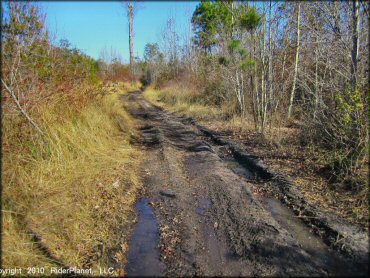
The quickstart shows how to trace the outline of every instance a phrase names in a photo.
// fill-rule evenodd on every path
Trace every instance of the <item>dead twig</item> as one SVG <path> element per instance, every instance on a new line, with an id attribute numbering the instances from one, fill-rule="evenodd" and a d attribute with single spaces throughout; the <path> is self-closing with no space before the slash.
<path id="1" fill-rule="evenodd" d="M 2 83 L 14 101 L 16 105 L 24 117 L 29 121 L 39 134 L 44 135 L 46 134 L 39 128 L 39 127 L 26 112 L 21 106 L 19 102 L 12 89 L 5 83 L 3 79 L 1 79 Z"/>

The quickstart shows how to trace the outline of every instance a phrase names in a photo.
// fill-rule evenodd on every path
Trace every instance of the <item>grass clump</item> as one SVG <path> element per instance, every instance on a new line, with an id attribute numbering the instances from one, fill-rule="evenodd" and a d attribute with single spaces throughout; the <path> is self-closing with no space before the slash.
<path id="1" fill-rule="evenodd" d="M 225 102 L 219 105 L 211 104 L 202 97 L 202 93 L 195 88 L 191 88 L 187 85 L 175 83 L 171 83 L 160 89 L 155 89 L 151 86 L 146 89 L 143 94 L 148 101 L 171 112 L 176 112 L 187 117 L 190 117 L 199 121 L 203 124 L 208 126 L 212 126 L 217 130 L 219 125 L 224 128 L 236 131 L 244 131 L 253 129 L 250 119 L 243 118 L 235 113 L 235 111 L 237 104 L 232 102 Z"/>
<path id="2" fill-rule="evenodd" d="M 205 104 L 194 90 L 191 90 L 185 87 L 176 86 L 176 85 L 174 86 L 166 87 L 162 89 L 157 90 L 152 87 L 147 88 L 143 94 L 146 99 L 152 103 L 160 107 L 165 108 L 172 112 L 178 112 L 188 117 L 191 117 L 198 120 L 208 120 L 222 117 L 222 112 L 216 107 Z"/>
<path id="3" fill-rule="evenodd" d="M 125 244 L 132 219 L 132 208 L 140 183 L 136 171 L 141 153 L 130 145 L 130 135 L 135 129 L 134 123 L 122 107 L 120 95 L 128 90 L 122 84 L 113 91 L 89 85 L 79 86 L 68 96 L 57 94 L 33 114 L 48 135 L 42 138 L 32 135 L 31 127 L 25 125 L 19 117 L 9 114 L 3 114 L 3 159 L 2 262 L 3 268 L 58 265 L 55 259 L 67 266 L 78 267 L 91 267 L 96 270 L 100 267 L 120 267 L 124 261 L 125 253 L 127 248 Z M 52 257 L 41 251 L 40 244 L 47 247 Z M 32 234 L 37 234 L 41 242 L 32 242 Z"/>

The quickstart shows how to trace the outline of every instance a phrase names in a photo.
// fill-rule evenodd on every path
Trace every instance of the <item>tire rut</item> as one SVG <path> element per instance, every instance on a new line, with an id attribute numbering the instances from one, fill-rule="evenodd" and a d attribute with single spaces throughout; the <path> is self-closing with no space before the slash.
<path id="1" fill-rule="evenodd" d="M 139 91 L 122 96 L 125 108 L 136 120 L 140 126 L 140 136 L 135 142 L 146 150 L 147 155 L 142 167 L 145 186 L 144 196 L 149 199 L 158 223 L 160 259 L 167 267 L 162 275 L 191 276 L 195 275 L 214 276 L 225 276 L 306 275 L 345 275 L 342 268 L 328 267 L 324 258 L 314 256 L 303 249 L 287 227 L 278 222 L 251 191 L 254 187 L 253 182 L 241 176 L 227 166 L 222 158 L 217 154 L 216 147 L 206 141 L 202 133 L 193 125 L 184 123 L 178 118 L 151 105 L 143 99 Z M 349 273 L 353 274 L 350 262 L 338 258 L 338 264 L 344 264 Z M 174 198 L 162 195 L 162 191 L 172 191 Z"/>

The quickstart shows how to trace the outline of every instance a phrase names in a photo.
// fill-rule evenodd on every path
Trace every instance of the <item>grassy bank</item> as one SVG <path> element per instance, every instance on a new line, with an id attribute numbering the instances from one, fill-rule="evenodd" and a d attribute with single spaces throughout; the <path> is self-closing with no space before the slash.
<path id="1" fill-rule="evenodd" d="M 123 263 L 127 247 L 125 243 L 132 218 L 132 208 L 140 183 L 136 171 L 140 159 L 141 153 L 130 145 L 130 136 L 135 131 L 135 127 L 129 116 L 123 109 L 119 96 L 131 88 L 124 84 L 107 87 L 85 85 L 77 87 L 68 95 L 58 94 L 39 107 L 32 115 L 45 132 L 47 136 L 35 136 L 30 127 L 18 116 L 4 112 L 3 121 L 3 147 L 2 238 L 2 267 L 44 267 L 61 264 L 78 267 L 92 267 L 96 270 L 99 266 L 106 267 Z"/>

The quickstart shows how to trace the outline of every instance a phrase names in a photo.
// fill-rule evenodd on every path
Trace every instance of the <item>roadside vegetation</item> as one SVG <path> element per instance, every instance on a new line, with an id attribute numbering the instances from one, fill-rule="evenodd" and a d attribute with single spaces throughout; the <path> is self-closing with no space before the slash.
<path id="1" fill-rule="evenodd" d="M 130 229 L 134 215 L 132 209 L 137 193 L 141 186 L 137 171 L 141 152 L 130 145 L 130 137 L 135 131 L 135 126 L 130 117 L 123 109 L 120 96 L 128 91 L 138 87 L 138 83 L 128 83 L 128 69 L 116 61 L 107 65 L 102 61 L 94 61 L 64 40 L 55 45 L 44 25 L 44 16 L 36 4 L 25 2 L 2 3 L 4 10 L 2 40 L 2 227 L 2 268 L 63 266 L 67 267 L 92 268 L 115 266 L 118 272 L 125 260 Z"/>
<path id="2" fill-rule="evenodd" d="M 142 82 L 147 86 L 145 94 L 147 99 L 158 105 L 196 119 L 225 135 L 245 143 L 245 147 L 250 153 L 258 156 L 276 170 L 291 176 L 310 201 L 365 227 L 368 223 L 368 100 L 369 93 L 368 74 L 369 39 L 368 4 L 362 1 L 338 2 L 307 2 L 286 3 L 273 1 L 256 3 L 212 2 L 205 1 L 200 3 L 194 11 L 189 28 L 193 31 L 185 38 L 179 36 L 174 18 L 169 18 L 163 32 L 162 39 L 159 43 L 148 43 L 145 48 L 144 59 L 140 65 L 142 72 Z"/>

